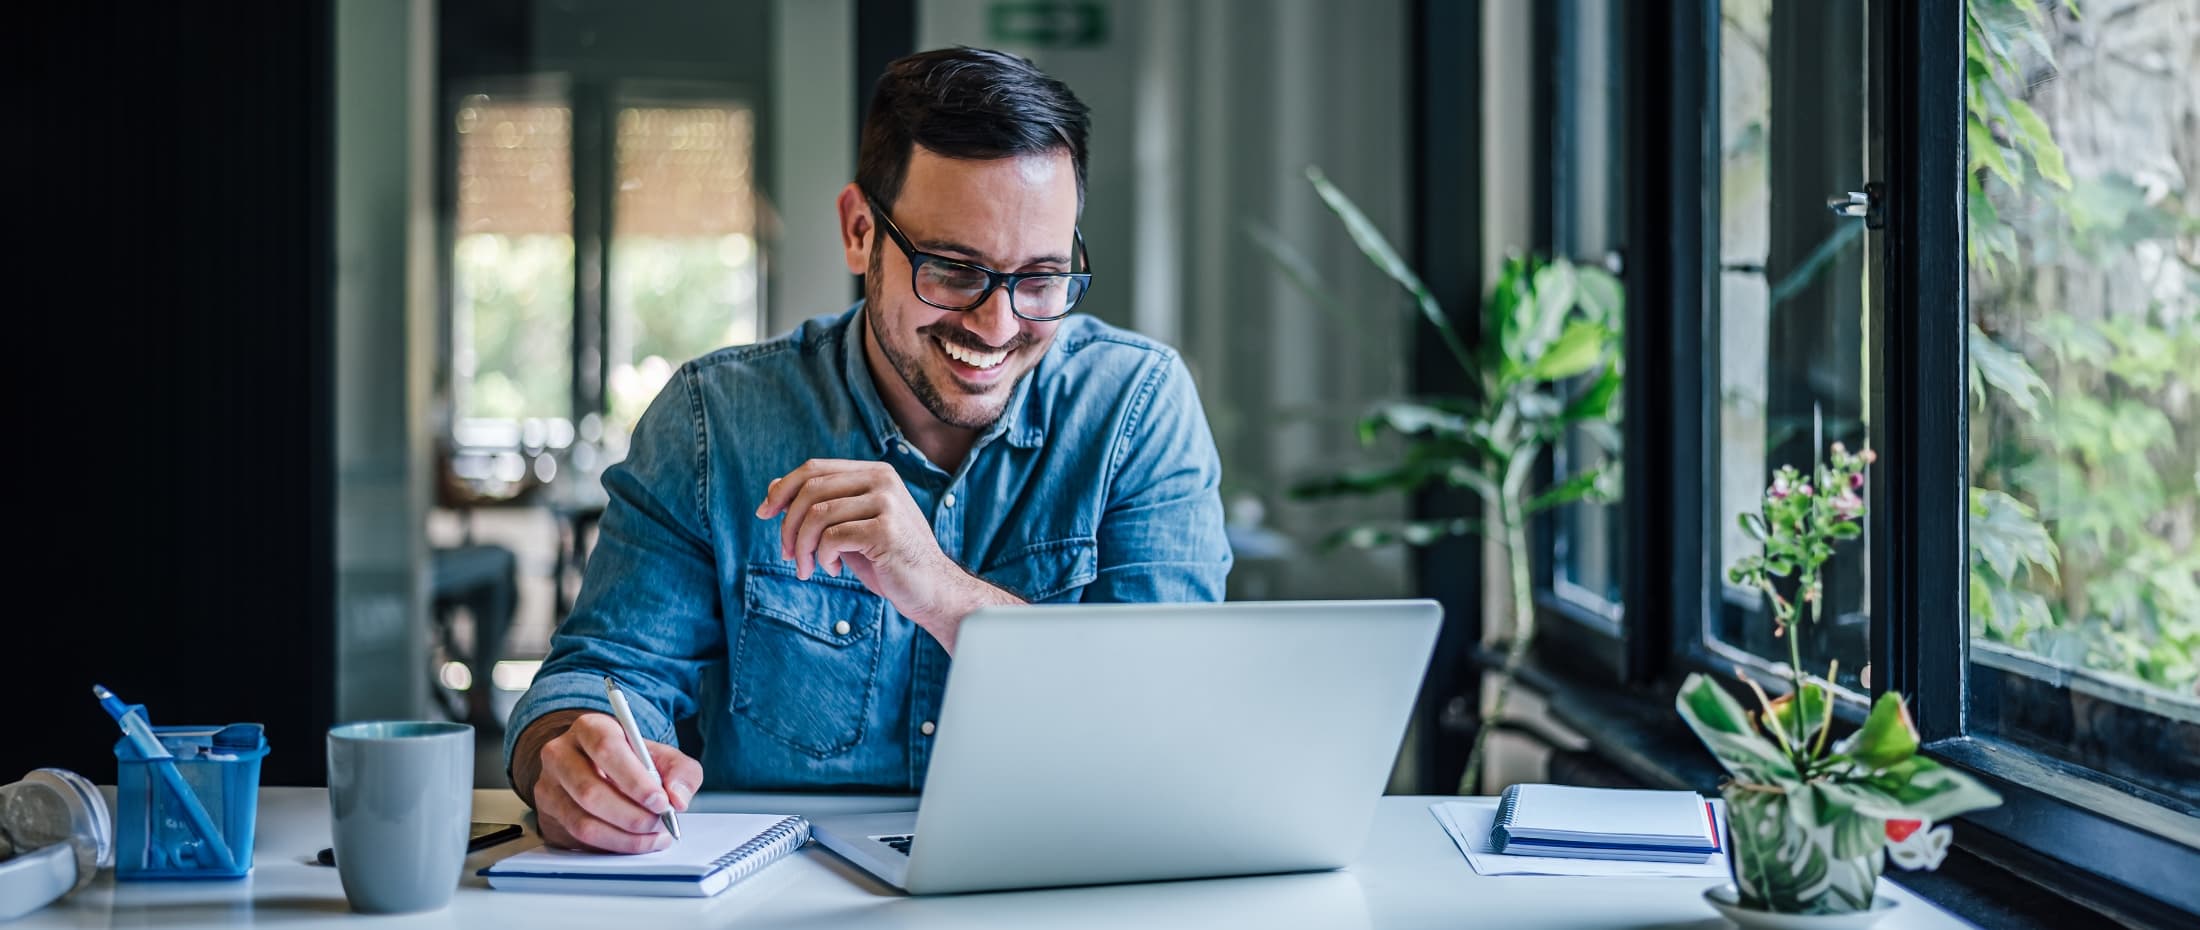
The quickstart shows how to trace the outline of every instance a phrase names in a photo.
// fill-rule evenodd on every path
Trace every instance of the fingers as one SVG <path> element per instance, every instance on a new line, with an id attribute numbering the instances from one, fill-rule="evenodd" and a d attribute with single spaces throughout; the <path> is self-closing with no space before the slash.
<path id="1" fill-rule="evenodd" d="M 828 503 L 836 504 L 868 494 L 875 486 L 874 475 L 837 473 L 810 478 L 785 508 L 781 528 L 782 557 L 796 562 L 798 577 L 807 578 L 813 566 L 798 543 L 805 526 L 819 516 L 818 507 Z"/>
<path id="2" fill-rule="evenodd" d="M 686 811 L 697 788 L 702 783 L 702 768 L 699 762 L 683 753 L 675 747 L 660 743 L 648 742 L 649 747 L 656 767 L 662 778 L 665 790 L 675 810 Z"/>
<path id="3" fill-rule="evenodd" d="M 565 735 L 545 748 L 546 757 L 564 741 L 566 745 L 561 751 L 581 758 L 560 760 L 570 778 L 563 779 L 570 794 L 589 811 L 610 822 L 639 832 L 655 821 L 655 814 L 671 808 L 660 780 L 649 773 L 626 740 L 615 721 L 603 714 L 589 714 L 577 719 Z"/>
<path id="4" fill-rule="evenodd" d="M 774 480 L 767 488 L 767 494 L 755 513 L 758 518 L 767 519 L 785 511 L 795 496 L 809 480 L 818 476 L 843 472 L 856 468 L 881 464 L 882 463 L 839 459 L 810 459 L 786 475 Z"/>
<path id="5" fill-rule="evenodd" d="M 867 519 L 847 520 L 825 528 L 818 538 L 815 548 L 814 557 L 818 565 L 826 568 L 837 576 L 842 566 L 842 556 L 849 553 L 866 556 L 870 553 L 873 540 L 884 531 L 884 521 L 874 517 Z"/>
<path id="6" fill-rule="evenodd" d="M 792 549 L 797 565 L 797 577 L 807 580 L 816 570 L 827 569 L 838 575 L 838 562 L 828 560 L 827 553 L 818 550 L 824 534 L 853 522 L 875 525 L 882 510 L 880 502 L 872 495 L 822 500 L 801 509 L 799 502 L 788 518 L 788 523 L 800 522 Z"/>
<path id="7" fill-rule="evenodd" d="M 554 846 L 614 853 L 642 853 L 664 848 L 673 841 L 661 828 L 653 817 L 650 832 L 636 832 L 623 829 L 589 812 L 566 790 L 566 786 L 548 775 L 547 769 L 546 776 L 536 793 L 538 824 L 545 841 Z"/>

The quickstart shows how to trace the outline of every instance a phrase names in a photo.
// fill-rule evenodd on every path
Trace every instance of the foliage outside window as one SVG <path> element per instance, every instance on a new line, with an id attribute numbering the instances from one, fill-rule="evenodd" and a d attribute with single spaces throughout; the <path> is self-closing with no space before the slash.
<path id="1" fill-rule="evenodd" d="M 571 110 L 562 104 L 474 95 L 463 100 L 456 113 L 457 174 L 453 264 L 453 375 L 458 416 L 463 420 L 568 419 L 571 415 L 571 354 L 574 260 L 572 227 Z"/>
<path id="2" fill-rule="evenodd" d="M 2186 0 L 2091 0 L 2054 7 L 2018 0 L 1971 0 L 1967 19 L 1971 369 L 1970 618 L 1974 661 L 1988 672 L 2056 683 L 2056 698 L 2012 700 L 1973 688 L 1977 727 L 2162 787 L 2195 804 L 2197 760 L 2132 751 L 2163 736 L 2140 736 L 2113 722 L 2115 707 L 2138 709 L 2149 726 L 2192 732 L 2200 722 L 2200 396 L 2200 135 L 2200 88 L 2190 69 L 2200 58 L 2200 9 Z"/>

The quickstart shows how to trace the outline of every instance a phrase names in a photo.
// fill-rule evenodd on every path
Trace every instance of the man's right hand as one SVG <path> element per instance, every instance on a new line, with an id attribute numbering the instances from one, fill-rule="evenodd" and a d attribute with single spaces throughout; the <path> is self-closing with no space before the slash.
<path id="1" fill-rule="evenodd" d="M 552 846 L 620 853 L 642 853 L 664 848 L 673 841 L 664 831 L 658 814 L 667 809 L 684 812 L 703 776 L 700 764 L 671 745 L 645 741 L 660 777 L 654 779 L 635 756 L 614 717 L 594 711 L 561 711 L 539 718 L 522 733 L 514 755 L 513 786 L 536 809 L 541 835 Z"/>

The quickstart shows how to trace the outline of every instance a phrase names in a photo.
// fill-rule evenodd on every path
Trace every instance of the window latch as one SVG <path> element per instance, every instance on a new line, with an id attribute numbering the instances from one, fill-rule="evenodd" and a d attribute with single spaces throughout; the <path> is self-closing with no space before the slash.
<path id="1" fill-rule="evenodd" d="M 1883 216 L 1881 211 L 1882 199 L 1880 195 L 1881 186 L 1877 182 L 1865 185 L 1864 191 L 1851 191 L 1827 198 L 1825 202 L 1829 210 L 1839 216 L 1864 219 L 1867 229 L 1880 229 L 1883 225 Z"/>

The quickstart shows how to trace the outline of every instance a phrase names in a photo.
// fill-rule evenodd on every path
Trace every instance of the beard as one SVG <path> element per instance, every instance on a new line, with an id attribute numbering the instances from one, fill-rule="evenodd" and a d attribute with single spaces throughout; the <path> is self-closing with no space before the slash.
<path id="1" fill-rule="evenodd" d="M 952 398 L 924 366 L 927 347 L 922 344 L 927 337 L 977 351 L 1008 351 L 1013 357 L 1033 341 L 1029 334 L 1020 332 L 1007 346 L 990 346 L 944 319 L 916 329 L 917 345 L 904 347 L 894 340 L 880 322 L 882 284 L 880 251 L 874 248 L 865 280 L 865 324 L 888 362 L 924 408 L 939 421 L 960 429 L 982 430 L 996 423 L 1028 370 L 1013 378 L 971 391 L 955 384 Z M 1012 364 L 1013 358 L 1001 364 Z"/>

